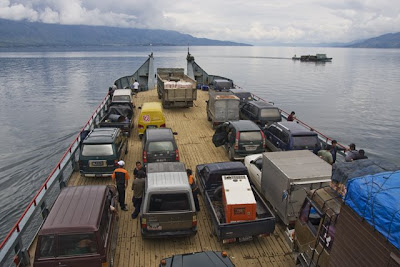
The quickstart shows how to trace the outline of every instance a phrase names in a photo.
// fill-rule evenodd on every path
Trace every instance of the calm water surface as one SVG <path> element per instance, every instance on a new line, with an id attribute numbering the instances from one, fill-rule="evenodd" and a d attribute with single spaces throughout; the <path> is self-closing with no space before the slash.
<path id="1" fill-rule="evenodd" d="M 381 158 L 400 164 L 400 158 L 396 153 L 400 144 L 400 109 L 398 104 L 400 100 L 400 50 L 327 48 L 235 47 L 192 47 L 191 52 L 197 63 L 209 73 L 232 78 L 236 84 L 254 93 L 287 111 L 295 111 L 298 118 L 344 144 L 356 143 L 357 147 L 365 149 L 369 158 Z M 119 77 L 132 74 L 147 58 L 150 48 L 141 47 L 126 51 L 97 51 L 87 49 L 80 51 L 56 51 L 0 52 L 0 150 L 0 240 L 4 238 L 78 132 L 104 97 L 110 85 Z M 187 47 L 153 47 L 156 67 L 186 67 Z M 290 60 L 292 55 L 325 53 L 334 60 L 324 64 L 306 63 Z"/>

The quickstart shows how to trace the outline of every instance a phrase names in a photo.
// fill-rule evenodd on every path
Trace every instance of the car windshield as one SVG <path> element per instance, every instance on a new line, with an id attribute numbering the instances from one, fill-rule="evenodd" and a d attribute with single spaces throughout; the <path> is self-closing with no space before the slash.
<path id="1" fill-rule="evenodd" d="M 150 198 L 149 212 L 157 212 L 178 211 L 189 211 L 190 209 L 189 199 L 188 194 L 184 193 L 171 193 L 169 194 L 152 194 Z"/>
<path id="2" fill-rule="evenodd" d="M 293 136 L 293 145 L 294 149 L 312 149 L 316 146 L 315 145 L 319 143 L 319 141 L 317 135 L 300 135 L 296 136 Z"/>
<path id="3" fill-rule="evenodd" d="M 240 141 L 261 141 L 262 139 L 261 132 L 259 131 L 253 131 L 251 132 L 240 132 Z"/>
<path id="4" fill-rule="evenodd" d="M 130 101 L 130 96 L 124 95 L 117 95 L 113 97 L 113 101 L 116 102 L 130 102 L 131 100 Z"/>
<path id="5" fill-rule="evenodd" d="M 39 257 L 41 258 L 54 257 L 55 255 L 55 249 L 56 245 L 55 240 L 55 236 L 53 235 L 46 235 L 38 237 L 40 241 L 39 253 Z"/>
<path id="6" fill-rule="evenodd" d="M 95 144 L 91 145 L 87 144 L 83 146 L 82 151 L 82 155 L 85 156 L 110 156 L 114 154 L 112 146 L 112 144 Z"/>
<path id="7" fill-rule="evenodd" d="M 166 151 L 170 151 L 174 150 L 174 147 L 172 142 L 170 141 L 158 141 L 156 142 L 151 142 L 149 143 L 147 152 L 153 152 Z"/>
<path id="8" fill-rule="evenodd" d="M 72 234 L 70 235 L 59 235 L 58 238 L 59 249 L 58 250 L 58 256 L 71 256 L 87 254 L 92 254 L 97 252 L 97 247 L 95 238 L 94 234 Z"/>
<path id="9" fill-rule="evenodd" d="M 280 114 L 278 109 L 274 108 L 269 108 L 265 109 L 262 109 L 261 112 L 261 117 L 264 118 L 280 118 L 281 115 Z"/>

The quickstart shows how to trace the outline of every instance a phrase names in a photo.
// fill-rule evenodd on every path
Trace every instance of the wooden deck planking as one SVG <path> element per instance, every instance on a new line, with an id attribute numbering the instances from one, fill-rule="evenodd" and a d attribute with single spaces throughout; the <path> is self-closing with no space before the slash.
<path id="1" fill-rule="evenodd" d="M 129 152 L 125 157 L 126 167 L 131 177 L 126 193 L 126 200 L 128 211 L 119 211 L 119 221 L 118 244 L 115 256 L 115 266 L 128 267 L 135 266 L 158 266 L 160 259 L 177 254 L 211 250 L 225 250 L 236 266 L 295 266 L 289 248 L 285 243 L 282 230 L 277 226 L 274 234 L 268 237 L 258 238 L 252 241 L 226 245 L 218 241 L 211 231 L 212 223 L 207 212 L 201 194 L 199 198 L 201 210 L 198 214 L 198 234 L 192 237 L 159 239 L 142 239 L 139 219 L 132 220 L 130 215 L 133 211 L 131 186 L 135 161 L 142 161 L 141 151 L 142 145 L 137 133 L 137 122 L 140 111 L 137 107 L 141 106 L 145 102 L 159 101 L 155 90 L 145 92 L 141 92 L 138 97 L 134 98 L 135 110 L 135 126 L 129 141 Z M 227 152 L 222 148 L 217 148 L 212 144 L 211 139 L 214 132 L 206 116 L 206 101 L 208 97 L 207 92 L 198 91 L 198 98 L 193 108 L 171 109 L 163 109 L 166 117 L 166 125 L 179 134 L 175 136 L 179 149 L 181 162 L 184 162 L 187 168 L 191 168 L 194 173 L 196 165 L 213 162 L 228 161 Z M 80 177 L 79 173 L 73 173 L 68 185 L 112 184 L 111 178 L 90 178 Z"/>

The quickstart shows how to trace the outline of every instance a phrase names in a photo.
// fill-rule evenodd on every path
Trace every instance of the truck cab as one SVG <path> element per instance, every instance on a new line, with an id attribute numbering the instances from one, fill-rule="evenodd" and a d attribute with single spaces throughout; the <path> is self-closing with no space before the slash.
<path id="1" fill-rule="evenodd" d="M 330 251 L 334 240 L 336 222 L 343 202 L 341 196 L 334 190 L 328 186 L 319 189 L 311 190 L 308 194 L 304 202 L 300 211 L 300 215 L 295 224 L 295 247 L 300 253 L 298 260 L 302 266 L 314 266 L 315 263 L 319 266 L 329 266 Z"/>

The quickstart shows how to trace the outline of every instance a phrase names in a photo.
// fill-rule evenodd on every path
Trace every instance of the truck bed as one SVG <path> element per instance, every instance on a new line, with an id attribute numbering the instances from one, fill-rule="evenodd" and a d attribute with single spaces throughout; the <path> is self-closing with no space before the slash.
<path id="1" fill-rule="evenodd" d="M 277 225 L 273 234 L 267 237 L 256 239 L 252 241 L 232 244 L 228 246 L 221 244 L 211 232 L 213 225 L 206 209 L 203 197 L 199 194 L 199 199 L 201 210 L 198 214 L 198 232 L 196 236 L 191 237 L 160 239 L 142 239 L 139 219 L 131 220 L 131 213 L 133 212 L 131 187 L 133 179 L 130 178 L 126 193 L 127 212 L 119 211 L 119 219 L 118 224 L 119 228 L 114 266 L 122 267 L 135 266 L 158 266 L 161 259 L 176 254 L 213 250 L 226 251 L 236 266 L 294 266 L 294 258 L 289 248 L 285 242 L 283 227 Z M 176 139 L 179 149 L 181 161 L 185 163 L 186 167 L 195 170 L 196 165 L 203 163 L 229 161 L 223 148 L 216 148 L 210 140 L 214 132 L 207 120 L 205 109 L 208 92 L 204 91 L 198 91 L 198 98 L 193 108 L 189 109 L 184 108 L 180 109 L 164 110 L 167 125 L 178 132 Z M 131 176 L 136 161 L 141 159 L 141 151 L 142 145 L 137 133 L 137 127 L 135 127 L 129 140 L 129 151 L 126 157 L 126 168 Z M 110 178 L 90 178 L 80 177 L 79 172 L 74 172 L 69 182 L 68 186 L 78 185 L 113 184 Z M 156 89 L 144 92 L 140 92 L 135 100 L 136 106 L 140 106 L 145 102 L 159 102 Z M 35 242 L 30 249 L 30 254 L 33 258 L 35 248 Z M 139 112 L 135 112 L 134 124 L 137 125 Z"/>
<path id="2" fill-rule="evenodd" d="M 252 236 L 257 236 L 263 234 L 270 234 L 274 231 L 275 225 L 275 218 L 267 205 L 253 186 L 252 187 L 253 193 L 255 197 L 257 207 L 256 220 L 252 221 L 248 221 L 225 223 L 225 214 L 222 200 L 216 199 L 214 195 L 214 189 L 205 190 L 205 203 L 213 223 L 213 232 L 217 237 L 218 241 L 219 240 Z"/>

